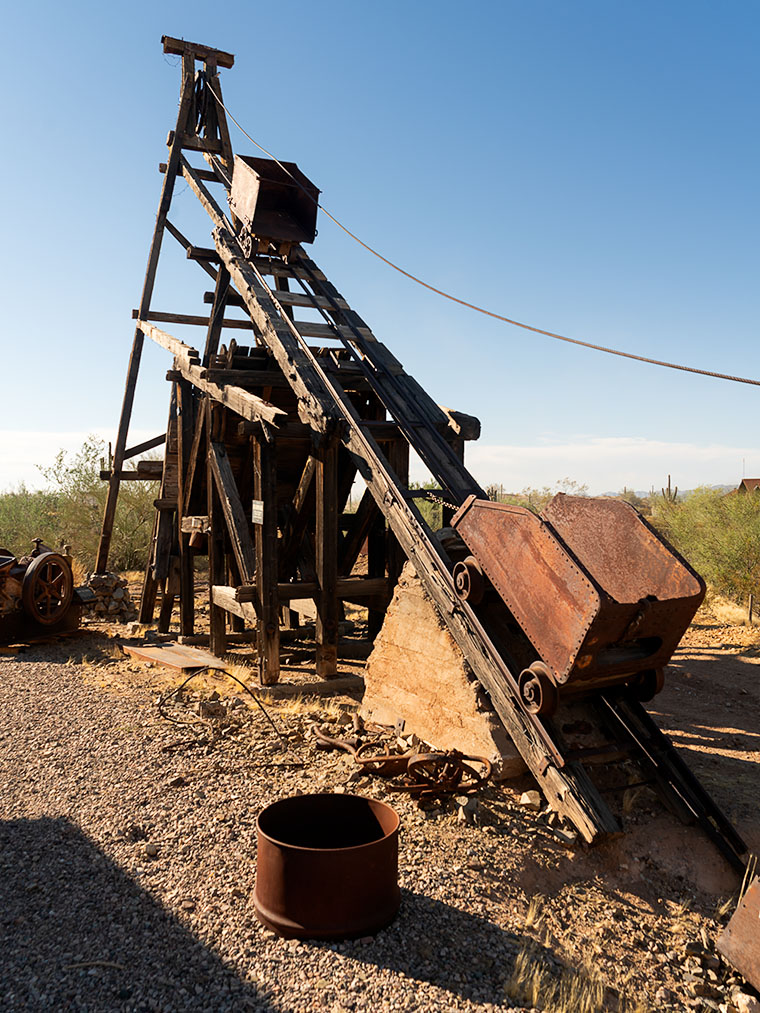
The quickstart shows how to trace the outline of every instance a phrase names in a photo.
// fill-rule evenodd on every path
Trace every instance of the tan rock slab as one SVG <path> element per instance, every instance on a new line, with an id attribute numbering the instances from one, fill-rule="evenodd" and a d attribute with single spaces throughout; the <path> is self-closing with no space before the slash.
<path id="1" fill-rule="evenodd" d="M 418 578 L 412 565 L 406 562 L 367 666 L 361 715 L 365 720 L 387 725 L 404 724 L 404 734 L 412 733 L 437 750 L 457 749 L 467 754 L 486 756 L 494 765 L 495 778 L 500 779 L 520 776 L 527 768 L 486 697 Z"/>

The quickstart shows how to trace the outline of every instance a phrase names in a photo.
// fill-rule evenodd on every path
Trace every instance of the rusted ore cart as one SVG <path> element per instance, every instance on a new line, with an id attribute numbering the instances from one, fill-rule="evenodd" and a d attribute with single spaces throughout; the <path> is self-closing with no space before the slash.
<path id="1" fill-rule="evenodd" d="M 334 677 L 342 649 L 338 631 L 344 601 L 368 607 L 370 637 L 378 630 L 404 561 L 408 558 L 552 807 L 571 820 L 588 843 L 621 830 L 607 800 L 630 785 L 631 764 L 641 782 L 652 783 L 681 819 L 702 824 L 731 863 L 741 869 L 745 845 L 641 705 L 660 689 L 664 668 L 705 593 L 700 579 L 627 504 L 559 496 L 541 517 L 490 502 L 463 462 L 464 443 L 479 436 L 478 420 L 437 405 L 326 277 L 304 248 L 315 239 L 318 190 L 294 163 L 232 154 L 219 72 L 234 65 L 233 55 L 165 36 L 164 52 L 181 56 L 181 91 L 177 123 L 169 138 L 159 207 L 135 331 L 102 531 L 97 570 L 105 571 L 120 481 L 150 476 L 125 467 L 130 456 L 166 444 L 150 561 L 141 602 L 141 620 L 151 621 L 160 594 L 159 627 L 166 629 L 178 597 L 182 636 L 194 636 L 193 553 L 208 552 L 211 651 L 222 654 L 231 633 L 255 643 L 262 683 L 278 680 L 280 638 L 300 614 L 314 617 L 317 674 Z M 128 448 L 127 437 L 145 335 L 173 355 L 167 433 Z M 152 299 L 162 242 L 168 232 L 210 290 L 197 293 L 208 313 L 154 310 Z M 424 520 L 408 478 L 410 449 L 418 455 L 435 478 L 456 534 L 443 545 Z M 210 218 L 211 238 L 189 239 L 169 216 L 175 184 L 180 176 Z M 347 501 L 357 475 L 366 487 L 356 512 L 346 512 Z M 170 324 L 201 336 L 192 344 L 164 330 Z M 616 783 L 609 772 L 625 762 Z M 366 543 L 366 565 L 356 565 Z"/>

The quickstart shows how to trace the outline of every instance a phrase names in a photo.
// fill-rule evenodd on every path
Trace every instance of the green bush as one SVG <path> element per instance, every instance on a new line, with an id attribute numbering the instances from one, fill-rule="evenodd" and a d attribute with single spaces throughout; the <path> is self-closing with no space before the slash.
<path id="1" fill-rule="evenodd" d="M 713 591 L 736 601 L 744 601 L 750 592 L 756 593 L 760 587 L 760 496 L 754 493 L 725 493 L 719 490 L 700 488 L 675 503 L 664 497 L 656 497 L 653 502 L 653 524 L 704 578 Z"/>
<path id="2" fill-rule="evenodd" d="M 6 549 L 14 555 L 23 555 L 32 549 L 32 539 L 39 536 L 48 543 L 51 537 L 48 533 L 55 527 L 58 509 L 59 497 L 54 491 L 28 490 L 22 483 L 16 490 L 0 494 L 0 548 Z"/>
<path id="3" fill-rule="evenodd" d="M 578 483 L 568 478 L 563 478 L 552 486 L 545 486 L 539 489 L 527 487 L 519 493 L 505 493 L 503 487 L 493 484 L 486 487 L 486 491 L 490 499 L 494 501 L 522 507 L 530 510 L 538 515 L 557 493 L 562 492 L 569 495 L 584 496 L 588 494 L 588 485 Z"/>
<path id="4" fill-rule="evenodd" d="M 0 545 L 19 556 L 30 550 L 32 538 L 40 537 L 53 548 L 69 545 L 74 556 L 86 570 L 94 567 L 108 485 L 100 479 L 100 470 L 106 451 L 104 442 L 91 435 L 74 455 L 59 451 L 52 465 L 41 470 L 47 484 L 44 491 L 29 491 L 23 484 L 17 490 L 0 494 Z M 139 482 L 121 483 L 109 560 L 110 569 L 125 570 L 144 568 L 151 540 L 154 512 L 153 501 L 158 494 L 158 482 Z"/>

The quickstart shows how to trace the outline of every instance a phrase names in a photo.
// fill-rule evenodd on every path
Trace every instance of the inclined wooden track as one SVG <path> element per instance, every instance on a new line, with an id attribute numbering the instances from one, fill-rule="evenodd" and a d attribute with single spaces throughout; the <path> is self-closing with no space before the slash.
<path id="1" fill-rule="evenodd" d="M 438 483 L 444 501 L 458 507 L 469 495 L 486 496 L 463 464 L 463 441 L 478 436 L 477 420 L 439 407 L 351 307 L 300 245 L 290 247 L 285 258 L 272 249 L 246 257 L 224 206 L 234 158 L 223 110 L 209 91 L 222 98 L 218 67 L 232 67 L 232 55 L 165 37 L 164 50 L 182 57 L 182 86 L 177 123 L 170 137 L 159 208 L 140 305 L 112 465 L 97 570 L 106 569 L 119 485 L 125 478 L 155 477 L 151 469 L 124 471 L 125 460 L 167 442 L 156 515 L 154 545 L 141 604 L 141 620 L 152 619 L 158 590 L 162 592 L 160 627 L 167 629 L 175 597 L 179 597 L 182 635 L 194 635 L 193 574 L 189 540 L 200 523 L 208 532 L 211 650 L 223 653 L 228 632 L 255 626 L 261 680 L 267 684 L 279 678 L 280 610 L 294 599 L 314 599 L 316 615 L 316 668 L 326 678 L 338 671 L 340 601 L 366 603 L 376 630 L 404 560 L 409 559 L 552 807 L 571 820 L 587 843 L 620 831 L 620 825 L 588 772 L 588 760 L 634 763 L 683 817 L 703 823 L 731 862 L 739 864 L 744 844 L 639 704 L 623 692 L 599 693 L 573 705 L 573 721 L 581 707 L 608 743 L 585 751 L 569 748 L 561 730 L 571 719 L 561 711 L 550 720 L 526 712 L 520 700 L 513 661 L 454 588 L 451 560 L 415 504 L 419 493 L 408 487 L 409 448 L 418 454 Z M 144 336 L 172 353 L 170 412 L 166 435 L 127 450 L 126 443 Z M 153 311 L 151 303 L 162 240 L 167 231 L 213 282 L 208 316 Z M 176 179 L 183 177 L 211 219 L 213 246 L 194 246 L 168 218 Z M 163 329 L 166 324 L 206 326 L 205 346 L 198 350 Z M 366 493 L 352 518 L 340 515 L 357 472 L 366 483 Z M 364 541 L 369 540 L 368 574 L 356 577 L 351 571 Z M 193 167 L 185 152 L 201 152 L 210 168 Z M 298 321 L 300 310 L 318 311 L 320 321 Z M 264 505 L 251 533 L 250 504 Z M 244 308 L 248 319 L 224 316 L 228 307 Z M 223 346 L 220 338 L 231 332 L 236 336 Z"/>

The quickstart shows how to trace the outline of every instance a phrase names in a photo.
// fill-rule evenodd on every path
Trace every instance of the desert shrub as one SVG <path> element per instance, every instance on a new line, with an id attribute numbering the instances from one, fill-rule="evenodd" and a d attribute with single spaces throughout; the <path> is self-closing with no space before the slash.
<path id="1" fill-rule="evenodd" d="M 85 569 L 92 569 L 96 555 L 108 485 L 100 479 L 101 465 L 105 456 L 105 444 L 96 437 L 89 437 L 74 455 L 60 450 L 52 465 L 41 469 L 47 488 L 41 491 L 31 491 L 22 485 L 16 490 L 0 494 L 0 545 L 19 555 L 31 549 L 31 538 L 40 537 L 54 549 L 68 543 L 73 554 Z M 154 512 L 153 501 L 158 494 L 158 482 L 126 482 L 121 484 L 109 560 L 110 568 L 120 570 L 142 569 L 145 565 L 151 540 Z"/>
<path id="2" fill-rule="evenodd" d="M 541 512 L 547 504 L 557 493 L 561 492 L 577 496 L 584 496 L 588 494 L 588 485 L 578 483 L 568 478 L 563 478 L 551 486 L 546 486 L 539 488 L 526 487 L 519 493 L 505 493 L 502 486 L 491 485 L 486 487 L 486 491 L 490 499 L 498 502 L 510 504 L 526 508 L 537 514 Z"/>
<path id="3" fill-rule="evenodd" d="M 49 543 L 49 532 L 56 522 L 59 497 L 54 491 L 30 490 L 22 483 L 17 489 L 0 495 L 0 547 L 5 548 L 15 555 L 25 554 L 32 549 L 32 538 L 41 537 Z"/>
<path id="4" fill-rule="evenodd" d="M 744 601 L 750 592 L 756 592 L 760 587 L 760 496 L 756 494 L 725 493 L 720 490 L 701 488 L 689 494 L 682 500 L 671 502 L 665 497 L 654 497 L 652 523 L 704 578 L 712 590 L 736 601 Z"/>
<path id="5" fill-rule="evenodd" d="M 443 507 L 433 499 L 415 498 L 415 504 L 423 518 L 433 531 L 439 530 L 443 525 Z M 413 481 L 409 483 L 409 489 L 414 490 L 430 490 L 433 496 L 446 499 L 446 494 L 439 491 L 439 485 L 431 479 L 424 482 Z"/>

